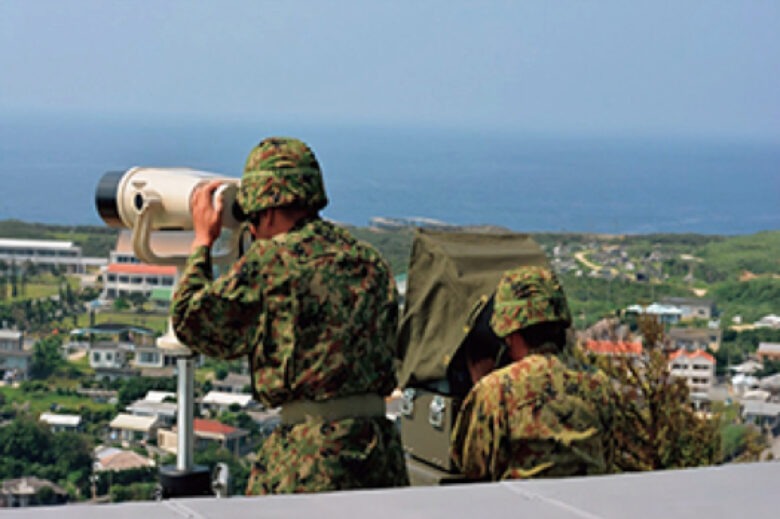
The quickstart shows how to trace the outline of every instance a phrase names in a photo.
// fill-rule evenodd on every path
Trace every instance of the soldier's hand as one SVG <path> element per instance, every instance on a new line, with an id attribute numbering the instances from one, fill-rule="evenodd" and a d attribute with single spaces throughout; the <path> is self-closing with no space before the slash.
<path id="1" fill-rule="evenodd" d="M 201 246 L 206 246 L 210 248 L 220 235 L 222 224 L 222 207 L 223 203 L 220 196 L 214 201 L 214 194 L 223 182 L 216 180 L 203 185 L 199 187 L 192 193 L 191 206 L 193 225 L 195 236 L 192 246 L 193 250 Z"/>

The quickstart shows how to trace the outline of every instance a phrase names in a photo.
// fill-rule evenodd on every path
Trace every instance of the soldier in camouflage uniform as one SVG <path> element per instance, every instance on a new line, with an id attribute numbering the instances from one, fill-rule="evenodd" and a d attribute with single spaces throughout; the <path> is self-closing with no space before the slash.
<path id="1" fill-rule="evenodd" d="M 566 329 L 572 321 L 562 288 L 553 272 L 543 267 L 523 267 L 505 272 L 497 287 L 490 328 L 507 343 L 512 363 L 480 378 L 464 400 L 455 425 L 451 442 L 453 459 L 462 472 L 471 479 L 488 480 L 540 477 L 558 477 L 605 473 L 612 467 L 611 426 L 611 402 L 606 376 L 569 367 L 563 352 L 566 341 Z"/>
<path id="2" fill-rule="evenodd" d="M 281 406 L 282 423 L 261 446 L 247 489 L 248 494 L 307 492 L 408 485 L 408 480 L 399 432 L 386 417 L 384 398 L 396 386 L 393 357 L 398 312 L 396 287 L 387 265 L 374 249 L 352 237 L 346 230 L 321 219 L 317 214 L 327 203 L 319 165 L 312 151 L 303 142 L 288 138 L 268 138 L 249 154 L 237 199 L 255 239 L 248 251 L 223 275 L 213 280 L 209 251 L 220 232 L 221 201 L 211 202 L 219 182 L 211 182 L 194 194 L 192 204 L 195 237 L 192 252 L 173 299 L 172 318 L 177 337 L 193 351 L 225 359 L 248 356 L 255 398 L 270 408 Z"/>

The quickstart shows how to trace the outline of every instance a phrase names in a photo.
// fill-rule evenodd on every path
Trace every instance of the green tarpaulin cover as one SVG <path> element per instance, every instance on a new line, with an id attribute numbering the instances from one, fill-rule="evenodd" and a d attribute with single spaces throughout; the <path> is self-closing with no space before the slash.
<path id="1" fill-rule="evenodd" d="M 406 301 L 399 328 L 399 356 L 401 360 L 399 384 L 404 387 L 444 378 L 449 364 L 468 331 L 469 319 L 480 301 L 486 301 L 494 291 L 502 272 L 521 265 L 548 265 L 547 259 L 538 244 L 527 234 L 511 233 L 484 233 L 435 231 L 418 229 L 413 239 L 407 282 Z"/>

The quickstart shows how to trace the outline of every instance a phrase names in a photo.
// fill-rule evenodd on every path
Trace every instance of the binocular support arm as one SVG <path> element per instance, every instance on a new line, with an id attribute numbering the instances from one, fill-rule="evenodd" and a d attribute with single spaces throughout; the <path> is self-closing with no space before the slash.
<path id="1" fill-rule="evenodd" d="M 132 242 L 135 255 L 143 262 L 150 264 L 165 265 L 172 265 L 182 269 L 185 265 L 189 254 L 161 256 L 152 250 L 151 243 L 152 223 L 156 214 L 163 211 L 162 198 L 154 192 L 146 192 L 144 198 L 144 202 L 138 213 L 135 224 L 132 229 Z M 229 264 L 237 258 L 239 242 L 241 237 L 241 232 L 232 232 L 226 250 L 221 254 L 211 256 L 212 264 Z"/>

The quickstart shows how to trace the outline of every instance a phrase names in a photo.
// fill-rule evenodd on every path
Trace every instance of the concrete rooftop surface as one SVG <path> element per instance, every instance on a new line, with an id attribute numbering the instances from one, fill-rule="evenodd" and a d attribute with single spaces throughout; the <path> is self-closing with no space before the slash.
<path id="1" fill-rule="evenodd" d="M 154 502 L 135 502 L 112 504 L 75 504 L 53 507 L 2 509 L 2 517 L 10 519 L 32 517 L 38 518 L 77 519 L 105 518 L 118 519 L 294 518 L 304 517 L 385 519 L 414 518 L 513 518 L 524 517 L 562 519 L 587 518 L 591 519 L 700 518 L 776 517 L 780 508 L 780 495 L 777 490 L 780 479 L 780 461 L 692 469 L 553 480 L 536 480 L 363 491 L 349 491 L 319 494 L 254 497 L 237 496 L 224 499 L 210 498 L 188 498 Z"/>

